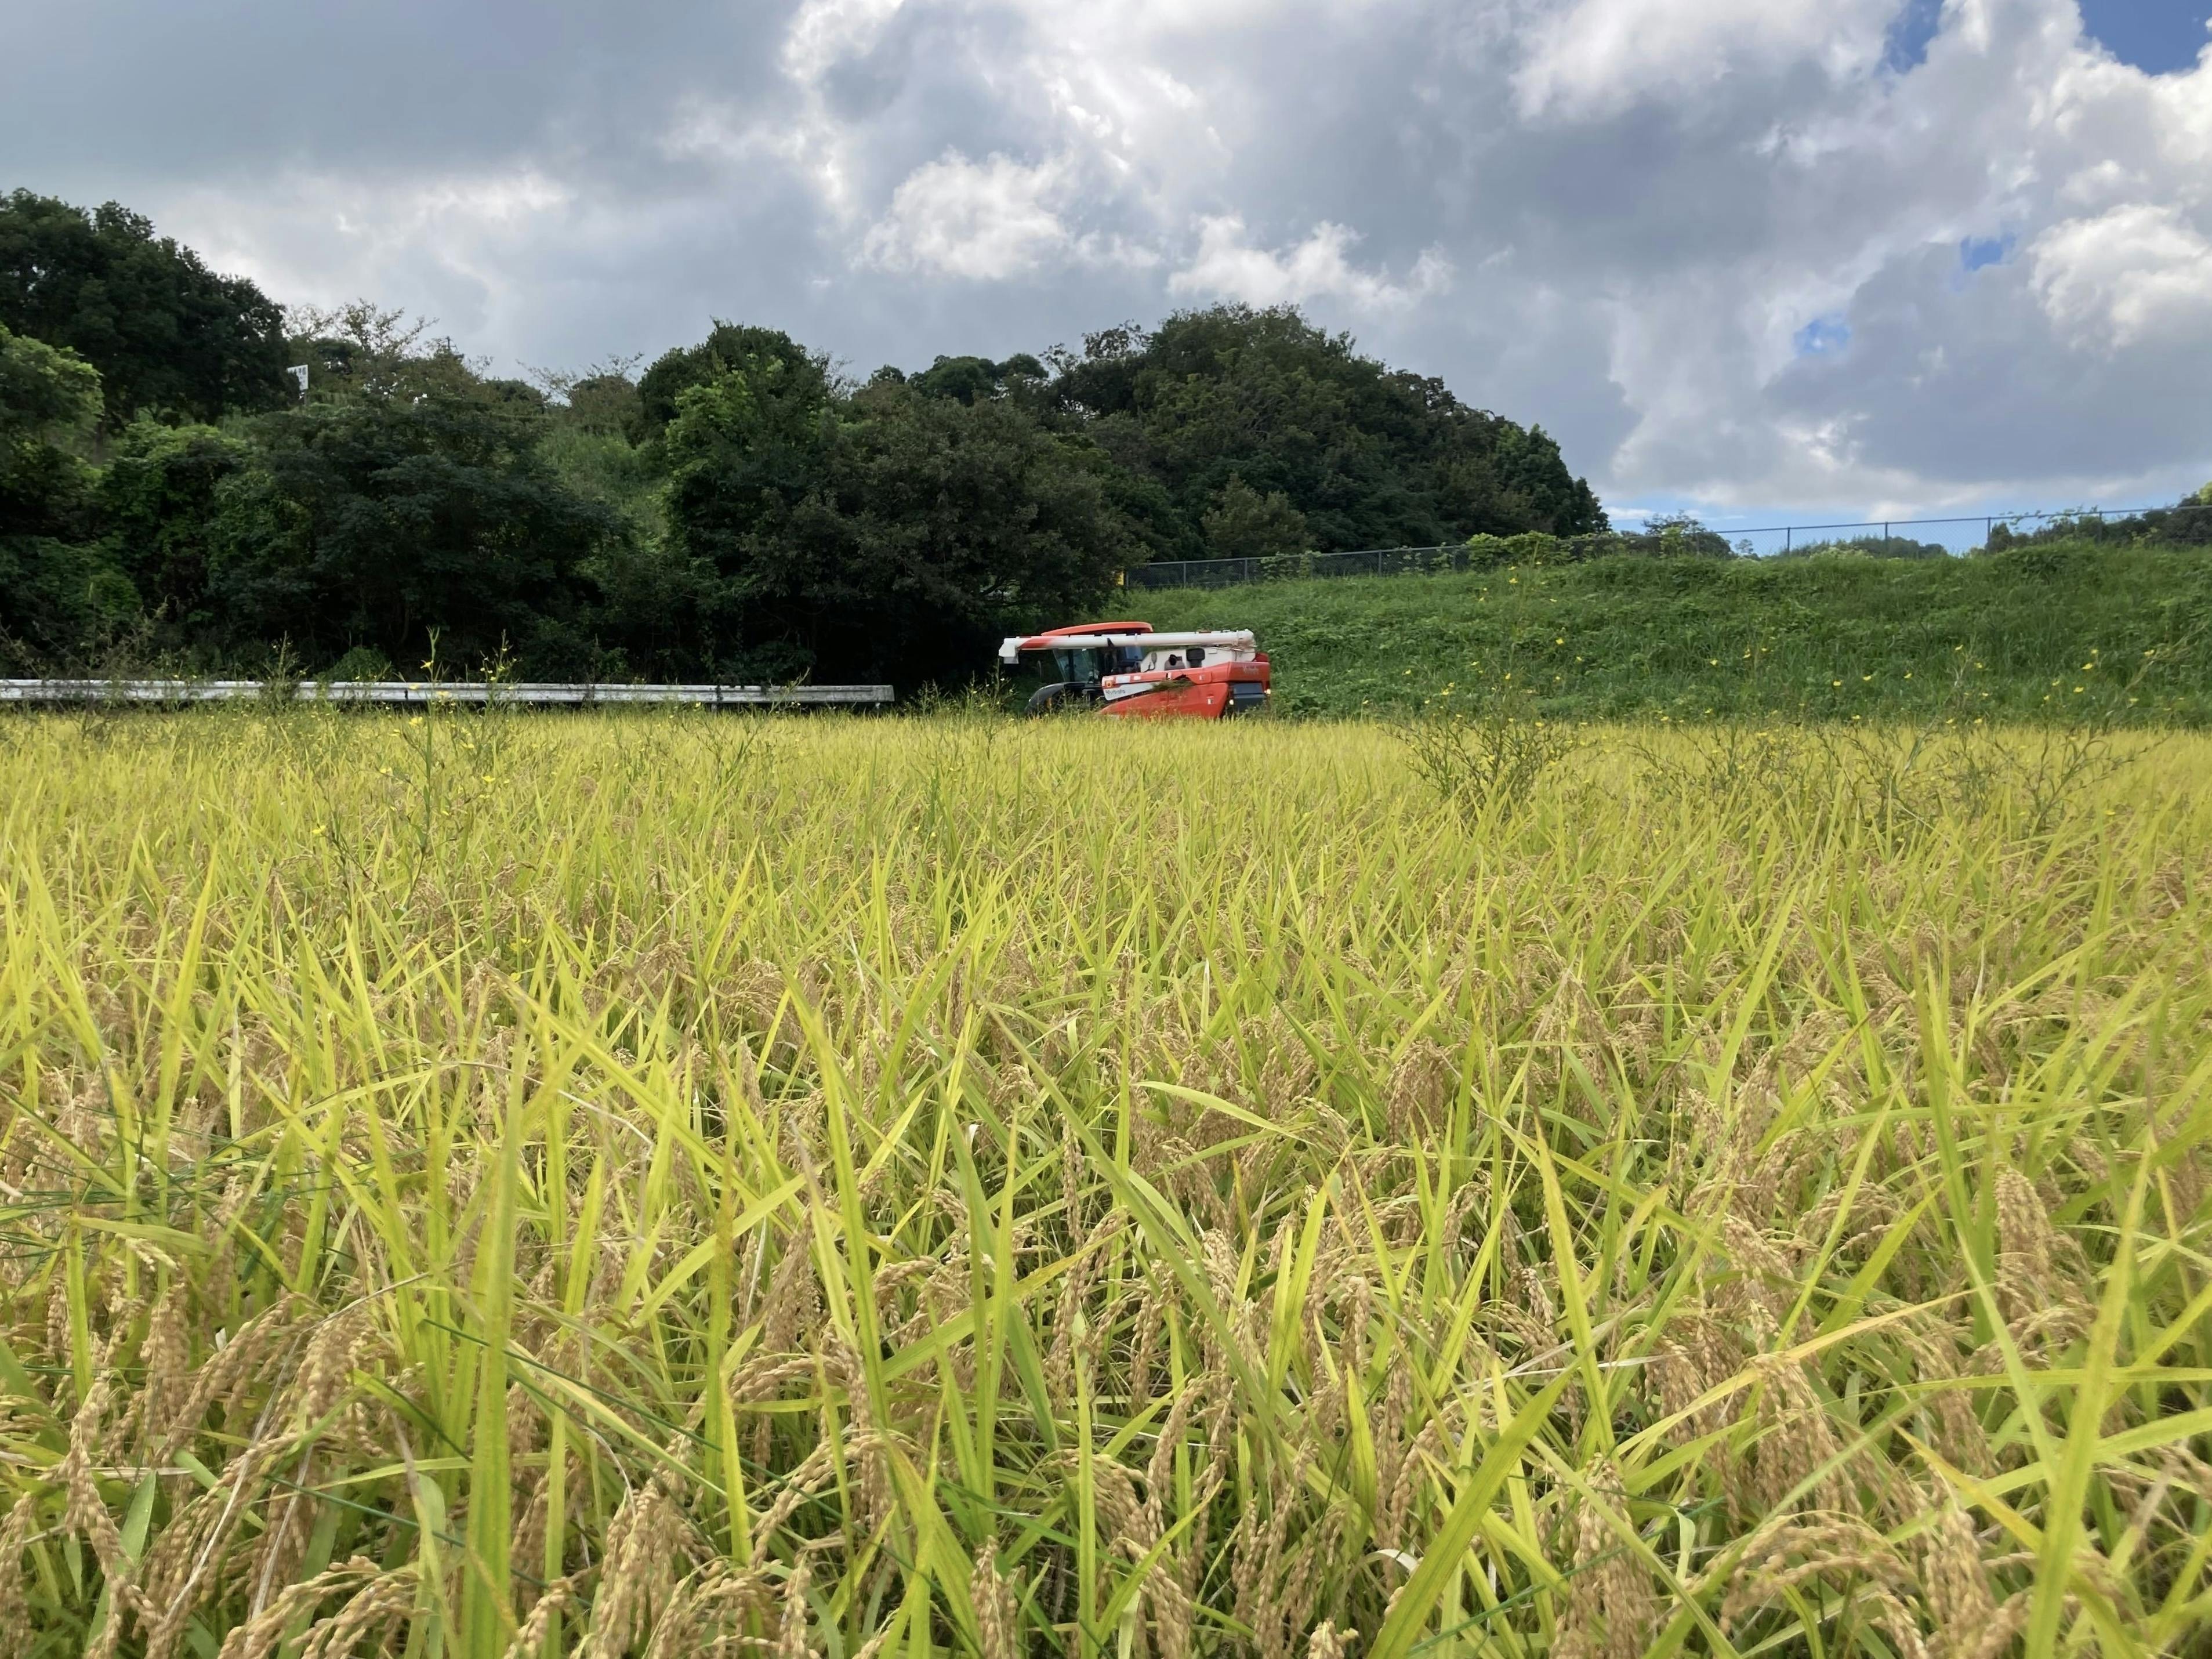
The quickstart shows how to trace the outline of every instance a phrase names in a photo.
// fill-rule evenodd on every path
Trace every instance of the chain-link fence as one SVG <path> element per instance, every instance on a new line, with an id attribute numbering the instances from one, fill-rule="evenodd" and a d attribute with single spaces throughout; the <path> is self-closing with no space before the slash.
<path id="1" fill-rule="evenodd" d="M 1509 538 L 1480 537 L 1447 545 L 1302 553 L 1273 556 L 1157 562 L 1127 571 L 1123 583 L 1133 587 L 1218 587 L 1279 580 L 1416 574 L 1485 568 L 1515 563 L 1572 563 L 1605 556 L 1795 557 L 1827 551 L 1895 558 L 1937 557 L 2015 544 L 2062 539 L 2147 541 L 2179 544 L 2212 544 L 2212 501 L 2158 507 L 2114 509 L 2087 508 L 1957 517 L 1901 519 L 1718 529 L 1674 522 L 1650 531 L 1559 538 L 1533 533 Z"/>

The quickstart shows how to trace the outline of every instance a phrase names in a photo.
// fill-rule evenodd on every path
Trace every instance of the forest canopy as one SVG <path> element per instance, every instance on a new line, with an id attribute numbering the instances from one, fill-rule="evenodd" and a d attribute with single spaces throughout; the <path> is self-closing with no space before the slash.
<path id="1" fill-rule="evenodd" d="M 279 659 L 306 673 L 410 672 L 433 655 L 459 672 L 497 658 L 542 677 L 959 680 L 982 665 L 999 632 L 1071 619 L 1101 602 L 1121 572 L 1155 558 L 1256 557 L 1607 529 L 1605 512 L 1545 432 L 1463 402 L 1441 382 L 1391 368 L 1288 307 L 1212 307 L 1009 358 L 955 355 L 858 379 L 777 329 L 716 321 L 695 344 L 526 380 L 505 377 L 404 313 L 364 301 L 333 311 L 286 307 L 112 203 L 90 211 L 21 190 L 0 200 L 0 667 L 21 673 L 123 659 L 188 671 L 255 670 Z"/>

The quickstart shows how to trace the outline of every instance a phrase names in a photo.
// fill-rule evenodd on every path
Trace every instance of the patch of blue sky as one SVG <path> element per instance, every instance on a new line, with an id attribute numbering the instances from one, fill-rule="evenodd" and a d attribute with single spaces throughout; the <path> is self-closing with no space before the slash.
<path id="1" fill-rule="evenodd" d="M 1841 317 L 1829 316 L 1814 319 L 1800 329 L 1793 337 L 1793 343 L 1799 356 L 1832 356 L 1841 351 L 1851 339 L 1851 329 Z"/>
<path id="2" fill-rule="evenodd" d="M 1968 237 L 1962 240 L 1960 251 L 1962 268 L 1969 272 L 2004 262 L 2013 252 L 2015 239 L 2009 234 L 1996 237 Z"/>
<path id="3" fill-rule="evenodd" d="M 2078 0 L 2085 32 L 2120 60 L 2153 75 L 2190 70 L 2209 41 L 2208 23 L 2212 23 L 2212 0 Z M 1941 26 L 1945 0 L 1903 0 L 1885 35 L 1884 66 L 1894 73 L 1905 74 L 1923 63 Z"/>
<path id="4" fill-rule="evenodd" d="M 2085 31 L 2122 61 L 2151 74 L 2165 74 L 2191 68 L 2208 43 L 2208 21 L 2212 21 L 2212 0 L 2079 0 Z M 1910 0 L 1916 8 L 1923 0 Z"/>
<path id="5" fill-rule="evenodd" d="M 1907 0 L 1900 11 L 1893 17 L 1885 37 L 1884 66 L 1894 73 L 1905 74 L 1922 63 L 1940 26 L 1943 0 Z"/>

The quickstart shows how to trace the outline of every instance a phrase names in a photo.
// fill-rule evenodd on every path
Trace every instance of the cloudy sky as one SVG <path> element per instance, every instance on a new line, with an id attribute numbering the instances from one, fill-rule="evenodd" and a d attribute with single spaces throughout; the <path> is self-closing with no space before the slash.
<path id="1" fill-rule="evenodd" d="M 971 350 L 996 356 L 1218 299 L 1296 302 L 1393 362 L 1444 376 L 1464 398 L 1548 428 L 1615 508 L 1697 504 L 1729 520 L 2169 499 L 2212 474 L 2212 0 L 0 0 L 0 185 L 128 204 L 287 301 L 369 297 L 418 313 L 499 363 L 571 367 L 699 338 L 711 316 L 778 325 L 859 370 Z"/>

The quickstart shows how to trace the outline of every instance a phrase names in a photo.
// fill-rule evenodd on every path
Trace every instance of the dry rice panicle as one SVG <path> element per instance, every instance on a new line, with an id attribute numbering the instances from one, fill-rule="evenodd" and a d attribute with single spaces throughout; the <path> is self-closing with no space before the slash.
<path id="1" fill-rule="evenodd" d="M 2169 735 L 2152 766 L 2110 734 L 1593 731 L 1477 815 L 1439 798 L 1383 731 L 1259 721 L 1171 731 L 1090 722 L 428 711 L 417 724 L 311 708 L 8 720 L 0 789 L 0 1648 L 163 1659 L 384 1653 L 777 1659 L 1359 1659 L 1369 1652 L 1636 1659 L 1723 1628 L 1737 1650 L 1885 1659 L 2186 1650 L 2211 1626 L 2212 1322 L 2203 1317 L 2212 1221 L 2212 741 Z"/>

